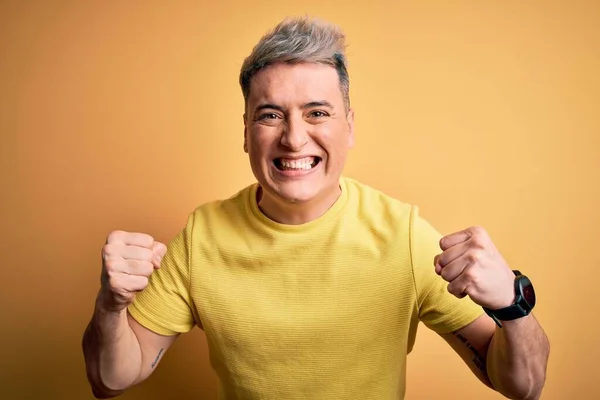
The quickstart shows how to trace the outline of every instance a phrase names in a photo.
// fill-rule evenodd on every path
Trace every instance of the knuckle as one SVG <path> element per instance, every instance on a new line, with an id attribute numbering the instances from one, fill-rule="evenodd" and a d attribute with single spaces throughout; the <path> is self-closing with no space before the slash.
<path id="1" fill-rule="evenodd" d="M 487 237 L 487 233 L 485 229 L 483 227 L 479 226 L 474 226 L 470 228 L 471 234 L 472 232 L 472 237 L 476 238 L 483 239 L 486 237 Z"/>
<path id="2" fill-rule="evenodd" d="M 477 275 L 474 268 L 468 268 L 462 273 L 464 274 L 464 278 L 469 282 L 473 282 L 475 279 Z"/>
<path id="3" fill-rule="evenodd" d="M 479 278 L 479 274 L 475 268 L 467 268 L 463 273 L 465 283 L 468 287 L 477 286 Z"/>
<path id="4" fill-rule="evenodd" d="M 471 226 L 470 229 L 473 235 L 480 235 L 484 233 L 484 229 L 480 226 Z"/>
<path id="5" fill-rule="evenodd" d="M 471 265 L 477 263 L 481 258 L 481 251 L 477 249 L 471 249 L 466 255 L 466 257 L 468 261 Z"/>
<path id="6" fill-rule="evenodd" d="M 443 237 L 439 240 L 439 244 L 438 242 L 440 248 L 444 248 L 445 247 L 445 243 L 446 241 L 445 237 Z"/>
<path id="7" fill-rule="evenodd" d="M 444 267 L 449 264 L 447 253 L 443 253 L 439 255 L 437 261 L 438 262 L 440 266 Z"/>
<path id="8" fill-rule="evenodd" d="M 118 265 L 118 263 L 113 259 L 107 259 L 105 263 L 105 268 L 107 272 L 109 275 L 113 275 L 117 269 Z"/>
<path id="9" fill-rule="evenodd" d="M 114 255 L 115 245 L 111 243 L 107 243 L 103 248 L 103 252 L 102 252 L 104 257 L 108 257 L 112 255 Z"/>
<path id="10" fill-rule="evenodd" d="M 117 292 L 117 293 L 121 291 L 123 285 L 122 284 L 121 280 L 114 276 L 109 275 L 108 283 L 109 287 L 113 292 Z"/>
<path id="11" fill-rule="evenodd" d="M 444 280 L 448 281 L 450 277 L 449 278 L 450 272 L 449 268 L 443 268 L 441 271 L 441 276 Z"/>
<path id="12" fill-rule="evenodd" d="M 107 243 L 112 243 L 121 239 L 123 235 L 124 235 L 127 233 L 121 230 L 115 230 L 111 232 L 110 232 L 108 236 L 107 237 Z"/>
<path id="13" fill-rule="evenodd" d="M 136 242 L 138 242 L 145 248 L 150 248 L 153 246 L 154 242 L 154 238 L 150 235 L 143 233 L 137 233 L 136 236 Z"/>
<path id="14" fill-rule="evenodd" d="M 453 285 L 452 283 L 447 286 L 447 290 L 450 294 L 455 295 L 457 295 L 457 292 L 456 285 Z"/>
<path id="15" fill-rule="evenodd" d="M 470 294 L 469 291 L 469 286 L 465 285 L 464 281 L 460 281 L 462 282 L 452 282 L 452 283 L 448 285 L 448 292 L 450 293 L 458 298 L 463 298 Z"/>
<path id="16" fill-rule="evenodd" d="M 473 236 L 471 240 L 471 247 L 478 249 L 484 249 L 486 244 L 485 241 L 484 237 L 480 235 L 476 235 L 478 236 Z"/>

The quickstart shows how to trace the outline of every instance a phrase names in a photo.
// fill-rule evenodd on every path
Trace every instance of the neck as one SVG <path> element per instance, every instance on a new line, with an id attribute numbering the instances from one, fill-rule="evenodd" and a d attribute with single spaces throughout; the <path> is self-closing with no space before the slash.
<path id="1" fill-rule="evenodd" d="M 339 186 L 334 190 L 329 192 L 324 195 L 306 202 L 296 203 L 285 202 L 265 194 L 260 185 L 257 192 L 257 202 L 260 209 L 267 217 L 276 222 L 288 225 L 298 225 L 307 223 L 317 219 L 326 213 L 338 199 L 341 193 L 341 189 Z"/>

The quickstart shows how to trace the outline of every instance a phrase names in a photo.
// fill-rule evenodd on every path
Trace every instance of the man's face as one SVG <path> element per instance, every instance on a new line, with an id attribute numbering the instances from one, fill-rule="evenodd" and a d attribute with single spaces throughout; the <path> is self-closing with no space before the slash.
<path id="1" fill-rule="evenodd" d="M 293 203 L 306 202 L 312 200 L 326 200 L 339 193 L 339 181 L 347 156 L 348 149 L 353 146 L 353 111 L 346 112 L 336 69 L 327 65 L 311 63 L 291 64 L 278 63 L 270 66 L 258 72 L 252 79 L 250 92 L 247 104 L 247 113 L 244 117 L 245 127 L 244 150 L 248 153 L 253 173 L 264 190 L 263 196 L 269 196 L 271 201 Z"/>

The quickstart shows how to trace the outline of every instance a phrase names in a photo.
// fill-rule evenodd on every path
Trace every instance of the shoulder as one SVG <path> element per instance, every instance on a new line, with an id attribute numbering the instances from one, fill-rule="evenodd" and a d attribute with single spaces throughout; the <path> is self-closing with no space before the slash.
<path id="1" fill-rule="evenodd" d="M 202 220 L 214 222 L 231 220 L 233 221 L 241 218 L 249 212 L 251 197 L 256 190 L 256 182 L 241 189 L 230 196 L 230 197 L 212 200 L 199 205 L 190 213 L 190 219 L 197 221 Z"/>
<path id="2" fill-rule="evenodd" d="M 377 188 L 354 179 L 344 177 L 344 184 L 347 191 L 350 205 L 349 210 L 354 213 L 354 217 L 359 224 L 374 236 L 384 240 L 390 244 L 399 245 L 403 248 L 410 246 L 415 221 L 418 217 L 418 210 L 417 206 L 401 200 Z"/>
<path id="3" fill-rule="evenodd" d="M 182 229 L 177 237 L 173 241 L 179 240 L 185 242 L 186 246 L 208 239 L 215 236 L 219 231 L 223 234 L 232 234 L 239 230 L 240 225 L 244 226 L 251 223 L 250 197 L 256 190 L 255 184 L 250 184 L 234 193 L 230 197 L 210 200 L 198 205 L 187 214 L 187 218 Z"/>
<path id="4" fill-rule="evenodd" d="M 409 222 L 413 213 L 417 212 L 418 208 L 414 205 L 403 201 L 392 196 L 377 188 L 353 178 L 344 177 L 343 182 L 350 198 L 354 205 L 364 217 L 392 222 L 404 221 Z"/>
<path id="5" fill-rule="evenodd" d="M 344 177 L 344 184 L 349 193 L 349 197 L 355 206 L 351 209 L 356 210 L 358 218 L 373 226 L 393 230 L 398 235 L 407 239 L 411 246 L 420 246 L 424 245 L 436 247 L 441 236 L 437 229 L 433 227 L 427 219 L 422 216 L 418 205 L 409 203 L 396 198 L 376 188 L 352 178 Z"/>
<path id="6" fill-rule="evenodd" d="M 252 225 L 252 220 L 250 206 L 250 196 L 256 191 L 255 183 L 241 189 L 229 197 L 207 201 L 197 206 L 188 213 L 187 220 L 178 235 L 170 242 L 169 247 L 174 253 L 190 255 L 203 251 L 202 249 L 218 247 L 224 243 L 228 243 L 243 232 L 243 228 Z"/>

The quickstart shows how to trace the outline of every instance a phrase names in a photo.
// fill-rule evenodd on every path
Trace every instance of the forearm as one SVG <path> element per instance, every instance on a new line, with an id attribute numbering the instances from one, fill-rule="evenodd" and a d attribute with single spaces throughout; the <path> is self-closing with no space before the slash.
<path id="1" fill-rule="evenodd" d="M 135 383 L 141 372 L 142 354 L 140 346 L 136 336 L 128 324 L 126 311 L 115 313 L 104 310 L 98 301 L 92 318 L 84 334 L 82 343 L 88 378 L 96 397 L 107 398 L 117 396 Z"/>
<path id="2" fill-rule="evenodd" d="M 532 314 L 526 317 L 512 321 L 502 321 L 503 328 L 497 328 L 490 344 L 487 357 L 487 368 L 489 378 L 496 390 L 505 396 L 512 399 L 535 400 L 539 399 L 545 382 L 547 364 L 549 353 L 549 341 L 543 330 Z"/>

